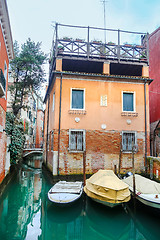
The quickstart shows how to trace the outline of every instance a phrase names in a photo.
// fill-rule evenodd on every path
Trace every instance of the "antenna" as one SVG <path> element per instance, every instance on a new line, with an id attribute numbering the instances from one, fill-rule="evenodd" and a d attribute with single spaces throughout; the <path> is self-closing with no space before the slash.
<path id="1" fill-rule="evenodd" d="M 105 0 L 101 0 L 102 4 L 103 4 L 104 12 L 104 29 L 106 29 L 106 3 L 109 1 Z M 105 45 L 106 43 L 106 30 L 104 30 L 104 35 Z"/>

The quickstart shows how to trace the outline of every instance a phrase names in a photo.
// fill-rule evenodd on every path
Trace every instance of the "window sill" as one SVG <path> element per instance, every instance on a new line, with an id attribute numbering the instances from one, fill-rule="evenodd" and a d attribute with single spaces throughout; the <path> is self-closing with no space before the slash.
<path id="1" fill-rule="evenodd" d="M 71 114 L 85 115 L 86 115 L 87 112 L 84 110 L 69 110 L 68 113 Z"/>
<path id="2" fill-rule="evenodd" d="M 81 150 L 77 151 L 79 150 L 68 150 L 70 154 L 71 153 L 83 153 L 85 151 L 79 151 Z"/>
<path id="3" fill-rule="evenodd" d="M 121 112 L 121 116 L 135 117 L 138 117 L 138 113 L 136 112 Z"/>
<path id="4" fill-rule="evenodd" d="M 122 153 L 127 154 L 131 154 L 133 152 L 130 150 L 131 151 L 127 150 L 129 151 L 123 150 L 122 149 Z"/>

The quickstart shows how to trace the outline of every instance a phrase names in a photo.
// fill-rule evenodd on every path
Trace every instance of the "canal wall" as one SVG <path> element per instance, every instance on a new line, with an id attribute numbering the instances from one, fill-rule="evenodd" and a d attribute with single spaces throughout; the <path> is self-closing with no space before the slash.
<path id="1" fill-rule="evenodd" d="M 45 163 L 43 163 L 42 168 L 44 174 L 47 180 L 48 181 L 52 184 L 54 184 L 59 181 L 82 181 L 82 182 L 84 181 L 84 177 L 83 174 L 79 174 L 65 175 L 53 175 L 53 174 L 49 168 L 47 167 Z M 92 175 L 88 174 L 87 173 L 86 178 L 88 178 Z"/>
<path id="2" fill-rule="evenodd" d="M 3 180 L 0 185 L 0 197 L 1 197 L 8 185 L 16 175 L 16 174 L 18 170 L 18 165 L 12 165 L 10 168 L 10 169 L 8 173 Z"/>

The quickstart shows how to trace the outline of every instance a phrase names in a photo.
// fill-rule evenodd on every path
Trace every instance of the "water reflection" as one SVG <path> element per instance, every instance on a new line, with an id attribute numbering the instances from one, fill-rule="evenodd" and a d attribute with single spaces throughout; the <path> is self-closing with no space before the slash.
<path id="1" fill-rule="evenodd" d="M 136 208 L 136 209 L 133 208 L 133 204 L 130 203 L 129 207 L 128 205 L 127 208 L 128 212 L 131 219 L 131 230 L 132 234 L 136 240 L 138 239 L 149 240 L 155 240 L 159 239 L 160 232 L 159 223 L 159 211 L 156 210 L 151 208 L 147 208 L 146 206 L 137 203 Z"/>
<path id="2" fill-rule="evenodd" d="M 43 161 L 42 154 L 35 154 L 37 155 L 33 155 L 27 156 L 28 157 L 24 158 L 24 162 L 28 167 L 37 168 L 41 169 L 42 165 L 42 159 Z"/>
<path id="3" fill-rule="evenodd" d="M 48 240 L 52 239 L 57 240 L 92 240 L 100 240 L 104 239 L 113 240 L 158 240 L 160 235 L 159 220 L 159 216 L 147 211 L 145 207 L 137 208 L 136 215 L 132 204 L 126 208 L 119 207 L 112 209 L 108 208 L 96 203 L 84 196 L 73 205 L 66 207 L 58 207 L 50 202 L 47 197 L 47 193 L 51 186 L 51 184 L 42 173 L 40 169 L 35 169 L 26 165 L 23 165 L 10 185 L 0 200 L 0 239 L 7 240 L 21 239 L 34 240 Z"/>
<path id="4" fill-rule="evenodd" d="M 38 227 L 40 230 L 40 220 L 35 222 L 37 218 L 38 212 L 40 216 L 41 208 L 41 201 L 40 197 L 42 185 L 42 180 L 41 171 L 34 170 L 27 168 L 24 164 L 19 170 L 18 174 L 5 193 L 0 203 L 0 224 L 0 236 L 3 236 L 3 239 L 38 239 L 37 237 L 42 233 L 38 231 L 36 238 L 28 238 L 27 232 L 31 225 L 35 224 L 36 226 L 38 223 Z"/>
<path id="5" fill-rule="evenodd" d="M 94 238 L 96 232 L 97 238 L 98 239 L 111 239 L 109 240 L 116 239 L 122 239 L 127 240 L 129 239 L 130 227 L 130 218 L 128 214 L 126 213 L 122 207 L 112 208 L 114 209 L 104 207 L 103 205 L 97 204 L 91 200 L 87 198 L 86 205 L 86 218 L 87 224 L 85 225 L 88 225 L 90 229 L 90 236 L 89 240 Z"/>

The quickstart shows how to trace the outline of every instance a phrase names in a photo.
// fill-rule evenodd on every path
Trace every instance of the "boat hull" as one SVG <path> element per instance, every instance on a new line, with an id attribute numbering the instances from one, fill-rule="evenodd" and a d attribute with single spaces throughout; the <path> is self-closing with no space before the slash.
<path id="1" fill-rule="evenodd" d="M 135 174 L 135 198 L 143 204 L 150 207 L 157 209 L 160 209 L 160 183 L 156 182 L 152 180 L 142 176 L 138 174 Z M 125 181 L 123 182 L 127 183 L 132 194 L 133 196 L 133 175 L 130 176 L 122 180 Z"/>
<path id="2" fill-rule="evenodd" d="M 91 198 L 92 200 L 96 202 L 111 208 L 121 205 L 123 204 L 121 203 L 112 203 L 104 201 L 97 199 Z"/>
<path id="3" fill-rule="evenodd" d="M 143 193 L 142 196 L 138 195 L 136 195 L 136 199 L 142 203 L 150 207 L 157 208 L 155 209 L 160 209 L 160 194 L 159 194 L 157 199 L 155 199 L 155 194 L 153 197 L 150 193 L 151 196 L 145 196 Z"/>
<path id="4" fill-rule="evenodd" d="M 63 204 L 63 205 L 72 203 L 76 201 L 81 197 L 82 193 L 82 192 L 79 194 L 72 194 L 58 193 L 60 194 L 56 193 L 51 195 L 52 194 L 48 193 L 48 199 L 52 202 L 58 204 Z"/>
<path id="5" fill-rule="evenodd" d="M 84 188 L 84 191 L 88 197 L 89 197 L 95 201 L 104 205 L 112 208 L 119 205 L 123 205 L 121 204 L 130 200 L 130 193 L 128 185 L 124 183 L 116 176 L 112 170 L 100 170 L 94 174 L 88 179 L 86 180 L 86 184 Z"/>
<path id="6" fill-rule="evenodd" d="M 82 196 L 83 190 L 83 186 L 82 182 L 72 182 L 60 181 L 51 188 L 48 193 L 48 199 L 52 202 L 56 204 L 63 205 L 74 203 L 76 201 Z"/>

